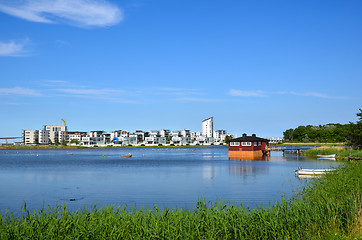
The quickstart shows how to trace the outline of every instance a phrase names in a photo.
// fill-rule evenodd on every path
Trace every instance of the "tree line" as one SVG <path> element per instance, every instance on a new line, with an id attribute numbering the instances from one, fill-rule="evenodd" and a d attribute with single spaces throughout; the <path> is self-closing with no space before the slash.
<path id="1" fill-rule="evenodd" d="M 347 124 L 332 123 L 324 125 L 315 126 L 311 125 L 304 126 L 300 126 L 294 129 L 289 129 L 283 132 L 284 142 L 301 142 L 306 143 L 310 142 L 323 143 L 337 143 L 344 142 L 350 145 L 360 149 L 362 148 L 362 109 L 359 109 L 360 112 L 356 114 L 359 119 L 356 123 L 351 122 Z"/>

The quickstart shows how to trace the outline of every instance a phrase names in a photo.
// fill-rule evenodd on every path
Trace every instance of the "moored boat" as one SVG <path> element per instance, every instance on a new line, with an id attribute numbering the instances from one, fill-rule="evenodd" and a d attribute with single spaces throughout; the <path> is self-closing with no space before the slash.
<path id="1" fill-rule="evenodd" d="M 296 175 L 321 175 L 331 171 L 334 171 L 334 169 L 304 169 L 300 168 L 297 170 L 295 170 Z"/>
<path id="2" fill-rule="evenodd" d="M 130 157 L 128 158 L 132 157 L 132 155 L 130 152 L 129 154 L 123 155 L 120 156 L 123 157 Z"/>
<path id="3" fill-rule="evenodd" d="M 332 154 L 330 155 L 317 155 L 318 158 L 335 158 L 336 154 Z"/>

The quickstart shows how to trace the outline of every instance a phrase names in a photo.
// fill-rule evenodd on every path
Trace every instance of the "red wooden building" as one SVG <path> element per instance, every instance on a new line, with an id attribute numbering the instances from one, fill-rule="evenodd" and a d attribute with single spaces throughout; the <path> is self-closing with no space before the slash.
<path id="1" fill-rule="evenodd" d="M 252 136 L 247 136 L 247 134 L 243 134 L 242 137 L 231 139 L 228 144 L 229 148 L 229 159 L 260 159 L 264 156 L 269 156 L 269 140 L 262 138 L 256 137 L 256 135 L 254 134 L 250 135 Z"/>

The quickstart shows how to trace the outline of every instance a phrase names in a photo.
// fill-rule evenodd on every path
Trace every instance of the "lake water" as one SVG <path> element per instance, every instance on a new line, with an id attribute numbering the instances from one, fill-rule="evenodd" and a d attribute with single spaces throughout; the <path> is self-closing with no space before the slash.
<path id="1" fill-rule="evenodd" d="M 156 204 L 160 207 L 175 208 L 179 207 L 192 208 L 200 198 L 209 201 L 221 200 L 253 207 L 259 207 L 279 199 L 283 196 L 290 197 L 306 180 L 300 180 L 294 175 L 294 171 L 300 166 L 304 168 L 327 168 L 336 166 L 338 162 L 300 156 L 293 154 L 287 154 L 283 156 L 282 152 L 272 151 L 268 161 L 228 160 L 228 147 L 196 147 L 194 148 L 173 148 L 85 149 L 27 150 L 0 150 L 0 212 L 10 211 L 17 214 L 21 212 L 22 207 L 25 201 L 29 210 L 37 210 L 43 207 L 65 204 L 72 210 L 96 205 L 98 207 L 109 205 L 151 208 Z M 133 158 L 125 158 L 120 155 L 132 153 Z"/>

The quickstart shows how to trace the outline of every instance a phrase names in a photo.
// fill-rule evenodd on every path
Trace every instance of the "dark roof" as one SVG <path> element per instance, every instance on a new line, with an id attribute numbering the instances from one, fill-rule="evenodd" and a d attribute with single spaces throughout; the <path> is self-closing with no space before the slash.
<path id="1" fill-rule="evenodd" d="M 248 136 L 245 134 L 242 135 L 244 136 L 237 138 L 235 138 L 228 141 L 231 142 L 254 142 L 256 141 L 269 142 L 269 140 L 264 138 L 256 137 L 255 133 L 254 135 L 253 133 L 252 136 Z"/>

